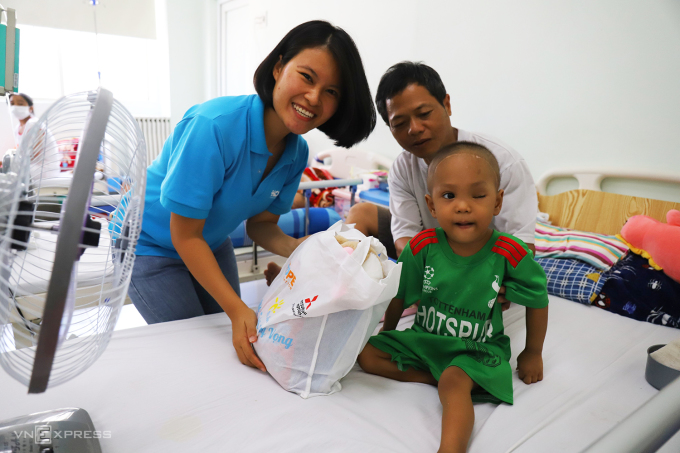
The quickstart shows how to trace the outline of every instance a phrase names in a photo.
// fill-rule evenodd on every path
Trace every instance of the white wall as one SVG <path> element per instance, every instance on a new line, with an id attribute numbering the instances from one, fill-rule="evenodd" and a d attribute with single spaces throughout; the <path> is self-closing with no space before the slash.
<path id="1" fill-rule="evenodd" d="M 491 134 L 510 144 L 523 154 L 536 178 L 550 168 L 584 165 L 662 172 L 680 171 L 680 3 L 671 0 L 646 2 L 611 0 L 594 2 L 586 0 L 560 1 L 445 1 L 423 0 L 418 11 L 417 45 L 420 58 L 439 70 L 452 99 L 454 125 Z M 651 188 L 656 196 L 680 201 L 680 190 L 664 185 L 661 193 Z"/>
<path id="2" fill-rule="evenodd" d="M 348 30 L 360 49 L 371 88 L 374 93 L 381 75 L 390 65 L 405 59 L 425 61 L 440 73 L 452 98 L 454 126 L 493 135 L 517 149 L 526 159 L 536 179 L 549 168 L 584 165 L 646 170 L 652 172 L 680 172 L 680 83 L 680 4 L 673 0 L 646 2 L 614 0 L 541 0 L 520 0 L 513 2 L 498 0 L 369 0 L 306 2 L 299 0 L 249 0 L 252 17 L 267 15 L 266 25 L 253 25 L 253 34 L 243 39 L 253 54 L 252 71 L 289 29 L 310 19 L 325 19 Z M 175 123 L 189 106 L 215 96 L 215 81 L 205 74 L 214 74 L 215 61 L 210 61 L 208 48 L 216 46 L 217 0 L 167 0 L 169 20 L 172 118 Z M 401 151 L 380 118 L 372 137 L 358 147 L 394 157 Z M 680 189 L 667 185 L 654 189 L 646 195 L 680 201 Z M 323 134 L 315 131 L 306 136 L 313 154 L 331 145 Z"/>
<path id="3" fill-rule="evenodd" d="M 165 0 L 167 19 L 167 29 L 169 56 L 170 92 L 170 116 L 173 127 L 182 117 L 188 108 L 216 96 L 216 51 L 217 35 L 216 20 L 217 4 L 215 0 Z"/>

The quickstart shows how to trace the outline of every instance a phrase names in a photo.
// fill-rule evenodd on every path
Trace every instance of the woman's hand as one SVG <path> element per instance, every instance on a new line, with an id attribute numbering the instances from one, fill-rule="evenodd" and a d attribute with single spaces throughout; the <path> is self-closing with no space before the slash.
<path id="1" fill-rule="evenodd" d="M 266 368 L 253 349 L 252 344 L 257 341 L 257 333 L 256 329 L 257 321 L 257 316 L 255 312 L 244 304 L 243 306 L 238 308 L 237 311 L 230 316 L 232 323 L 232 337 L 233 345 L 237 353 L 239 360 L 245 365 L 260 369 L 261 371 L 266 372 Z"/>

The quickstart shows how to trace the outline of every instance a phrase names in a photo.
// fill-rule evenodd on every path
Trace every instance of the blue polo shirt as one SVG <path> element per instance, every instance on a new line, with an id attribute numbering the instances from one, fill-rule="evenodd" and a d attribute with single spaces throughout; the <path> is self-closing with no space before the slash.
<path id="1" fill-rule="evenodd" d="M 170 212 L 186 217 L 206 220 L 202 236 L 214 252 L 241 222 L 264 211 L 279 215 L 289 212 L 308 158 L 308 146 L 303 138 L 292 133 L 287 136 L 285 149 L 278 162 L 263 181 L 262 176 L 271 155 L 266 146 L 263 121 L 264 105 L 257 95 L 217 98 L 195 106 L 188 110 L 165 143 L 162 152 L 147 169 L 147 181 L 142 230 L 136 250 L 136 254 L 180 258 L 172 244 L 170 232 Z"/>

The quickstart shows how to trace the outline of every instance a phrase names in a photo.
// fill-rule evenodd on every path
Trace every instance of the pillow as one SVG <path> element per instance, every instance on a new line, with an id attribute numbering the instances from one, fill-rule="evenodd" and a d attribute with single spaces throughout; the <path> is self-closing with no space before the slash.
<path id="1" fill-rule="evenodd" d="M 602 277 L 602 272 L 590 265 L 576 259 L 537 258 L 536 260 L 541 266 L 546 274 L 547 284 L 547 290 L 549 294 L 553 295 L 584 304 L 589 305 L 595 301 L 607 279 Z"/>
<path id="2" fill-rule="evenodd" d="M 611 267 L 628 249 L 627 245 L 615 236 L 611 236 L 573 230 L 557 227 L 544 222 L 539 219 L 536 224 L 535 240 L 536 258 L 567 258 L 578 259 L 585 262 L 598 269 L 605 270 Z"/>

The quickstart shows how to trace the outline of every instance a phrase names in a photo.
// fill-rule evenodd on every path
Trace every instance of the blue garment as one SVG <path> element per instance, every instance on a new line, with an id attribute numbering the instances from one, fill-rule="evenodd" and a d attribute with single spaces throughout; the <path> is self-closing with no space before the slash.
<path id="1" fill-rule="evenodd" d="M 265 106 L 257 95 L 217 98 L 195 106 L 188 110 L 166 142 L 160 155 L 148 168 L 142 231 L 136 250 L 137 255 L 163 256 L 180 259 L 172 244 L 169 226 L 171 212 L 191 218 L 206 220 L 202 235 L 212 250 L 216 250 L 242 221 L 265 211 L 278 215 L 289 212 L 308 158 L 308 146 L 302 137 L 292 134 L 287 136 L 285 149 L 278 162 L 263 182 L 262 175 L 271 154 L 266 147 L 263 118 Z"/>
<path id="2" fill-rule="evenodd" d="M 133 268 L 131 282 L 129 287 L 128 294 L 134 305 L 148 324 L 185 319 L 207 314 L 222 313 L 223 309 L 197 281 L 191 274 L 182 260 L 170 258 L 153 256 L 137 256 Z M 231 241 L 227 239 L 214 253 L 217 263 L 230 284 L 240 298 L 240 291 L 237 265 Z"/>

